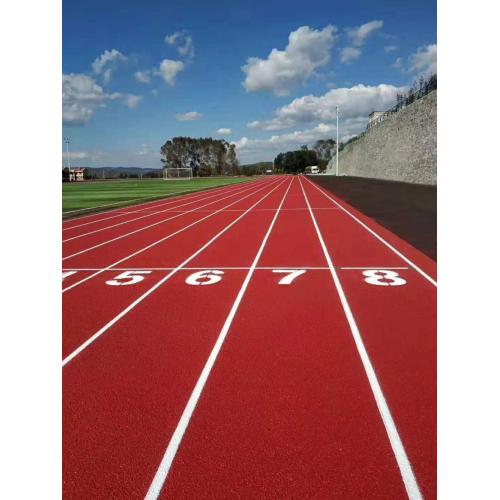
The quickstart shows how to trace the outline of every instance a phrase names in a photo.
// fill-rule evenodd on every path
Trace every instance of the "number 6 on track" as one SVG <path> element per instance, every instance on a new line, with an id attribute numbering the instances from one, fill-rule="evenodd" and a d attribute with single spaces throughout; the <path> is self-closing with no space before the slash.
<path id="1" fill-rule="evenodd" d="M 305 273 L 307 271 L 305 270 L 292 270 L 280 269 L 278 270 L 274 270 L 271 272 L 276 273 L 280 273 L 287 274 L 287 276 L 285 276 L 281 279 L 279 280 L 278 284 L 283 285 L 288 285 L 292 283 L 297 277 Z"/>
<path id="2" fill-rule="evenodd" d="M 185 282 L 190 285 L 210 285 L 218 282 L 222 279 L 221 275 L 223 275 L 225 271 L 217 270 L 205 270 L 196 272 L 186 278 Z"/>

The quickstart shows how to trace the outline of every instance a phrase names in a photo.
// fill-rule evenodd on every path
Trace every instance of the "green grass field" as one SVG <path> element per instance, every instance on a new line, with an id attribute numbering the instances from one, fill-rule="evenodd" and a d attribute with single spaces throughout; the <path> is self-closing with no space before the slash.
<path id="1" fill-rule="evenodd" d="M 191 192 L 227 185 L 248 182 L 256 178 L 244 177 L 237 178 L 220 177 L 216 178 L 198 178 L 190 180 L 165 181 L 160 179 L 136 180 L 97 181 L 62 183 L 62 208 L 63 218 L 73 217 L 148 201 Z"/>

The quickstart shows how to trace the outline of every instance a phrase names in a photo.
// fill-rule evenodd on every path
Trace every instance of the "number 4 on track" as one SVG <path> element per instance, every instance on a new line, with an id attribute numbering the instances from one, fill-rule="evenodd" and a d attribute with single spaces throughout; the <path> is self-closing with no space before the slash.
<path id="1" fill-rule="evenodd" d="M 279 270 L 274 270 L 271 272 L 276 273 L 282 273 L 287 275 L 285 276 L 279 280 L 278 284 L 283 285 L 289 285 L 299 276 L 305 273 L 307 271 L 305 270 L 297 270 L 277 269 Z"/>

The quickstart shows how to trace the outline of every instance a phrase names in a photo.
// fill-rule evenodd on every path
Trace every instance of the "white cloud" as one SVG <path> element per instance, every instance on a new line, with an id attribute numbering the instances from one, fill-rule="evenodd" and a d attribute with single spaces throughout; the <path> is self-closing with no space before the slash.
<path id="1" fill-rule="evenodd" d="M 368 37 L 376 31 L 382 28 L 383 24 L 383 21 L 375 20 L 377 21 L 371 21 L 356 28 L 348 29 L 347 34 L 352 46 L 344 47 L 340 52 L 341 63 L 347 64 L 360 58 L 362 52 L 360 48 L 365 42 Z"/>
<path id="2" fill-rule="evenodd" d="M 195 111 L 191 111 L 183 114 L 176 114 L 175 116 L 177 121 L 193 121 L 200 120 L 203 116 L 203 114 Z"/>
<path id="3" fill-rule="evenodd" d="M 123 95 L 125 105 L 129 108 L 135 108 L 137 105 L 143 98 L 144 97 L 130 94 L 127 94 Z"/>
<path id="4" fill-rule="evenodd" d="M 143 70 L 145 71 L 138 71 L 134 73 L 134 76 L 135 80 L 141 83 L 149 84 L 151 80 L 151 72 L 147 70 Z"/>
<path id="5" fill-rule="evenodd" d="M 329 25 L 321 30 L 314 30 L 307 26 L 303 26 L 290 33 L 288 45 L 284 50 L 272 49 L 267 59 L 252 57 L 247 60 L 247 64 L 241 68 L 246 75 L 243 85 L 247 91 L 270 91 L 279 96 L 288 95 L 292 87 L 298 84 L 304 84 L 318 68 L 326 65 L 330 59 L 330 50 L 335 40 L 336 27 Z"/>
<path id="6" fill-rule="evenodd" d="M 190 58 L 194 57 L 194 46 L 193 41 L 191 36 L 184 31 L 179 31 L 181 32 L 176 32 L 171 35 L 167 35 L 165 38 L 165 43 L 171 46 L 175 46 L 177 51 L 180 56 Z"/>
<path id="7" fill-rule="evenodd" d="M 402 72 L 411 74 L 415 77 L 421 76 L 425 77 L 437 72 L 437 44 L 430 44 L 419 48 L 415 53 L 414 53 L 409 56 L 406 62 L 402 57 L 398 57 L 393 64 L 394 68 L 398 69 Z"/>
<path id="8" fill-rule="evenodd" d="M 89 153 L 84 151 L 80 152 L 71 152 L 70 150 L 69 155 L 70 162 L 74 160 L 79 160 L 86 159 L 90 157 Z M 63 162 L 66 163 L 68 157 L 68 153 L 65 151 L 62 152 Z"/>
<path id="9" fill-rule="evenodd" d="M 297 149 L 306 143 L 310 148 L 318 139 L 335 138 L 336 134 L 336 128 L 335 124 L 327 123 L 321 123 L 312 128 L 303 130 L 299 130 L 284 134 L 278 135 L 274 135 L 266 139 L 250 139 L 247 137 L 243 137 L 232 143 L 235 144 L 239 159 L 243 162 L 265 161 L 272 160 L 278 153 Z M 359 123 L 352 125 L 348 128 L 344 126 L 341 132 L 341 140 L 346 140 L 356 133 L 360 131 L 366 126 L 367 118 L 363 118 L 363 124 Z"/>
<path id="10" fill-rule="evenodd" d="M 348 30 L 348 36 L 351 41 L 352 45 L 358 47 L 362 46 L 368 37 L 376 31 L 383 27 L 383 21 L 379 20 L 375 20 L 364 24 L 356 28 Z"/>
<path id="11" fill-rule="evenodd" d="M 111 80 L 112 74 L 112 69 L 110 68 L 106 70 L 105 70 L 102 75 L 104 85 L 105 84 L 109 84 Z"/>
<path id="12" fill-rule="evenodd" d="M 135 150 L 121 150 L 93 151 L 78 153 L 75 157 L 71 152 L 71 166 L 93 167 L 95 168 L 125 166 L 130 167 L 155 168 L 161 168 L 161 165 L 159 152 L 151 151 L 148 145 L 143 144 L 139 151 Z M 64 168 L 67 164 L 66 154 L 63 150 L 62 155 L 62 165 Z"/>
<path id="13" fill-rule="evenodd" d="M 117 62 L 122 62 L 127 60 L 127 57 L 117 50 L 115 49 L 110 50 L 105 50 L 103 54 L 94 60 L 92 66 L 93 70 L 96 75 L 103 75 L 103 81 L 106 85 L 111 81 L 112 71 Z M 105 70 L 106 65 L 109 67 Z"/>
<path id="14" fill-rule="evenodd" d="M 384 51 L 385 53 L 389 53 L 397 50 L 397 46 L 394 45 L 384 46 Z"/>
<path id="15" fill-rule="evenodd" d="M 166 59 L 161 61 L 159 68 L 155 72 L 155 74 L 161 76 L 165 82 L 169 85 L 174 86 L 177 74 L 184 70 L 184 64 L 182 61 L 178 61 Z"/>
<path id="16" fill-rule="evenodd" d="M 369 113 L 375 110 L 386 110 L 395 103 L 397 93 L 405 91 L 406 87 L 396 87 L 391 85 L 383 84 L 376 86 L 367 86 L 359 84 L 349 88 L 335 88 L 320 96 L 308 95 L 295 99 L 288 104 L 276 110 L 274 118 L 264 121 L 251 121 L 247 126 L 253 129 L 270 130 L 278 130 L 293 127 L 299 124 L 319 122 L 328 122 L 336 120 L 336 105 L 340 106 L 340 112 L 343 120 L 347 119 L 360 118 L 366 121 Z"/>
<path id="17" fill-rule="evenodd" d="M 341 62 L 345 64 L 357 59 L 361 56 L 361 51 L 359 48 L 351 47 L 346 47 L 340 50 L 341 57 Z"/>
<path id="18" fill-rule="evenodd" d="M 222 135 L 230 135 L 232 131 L 230 128 L 219 128 L 216 132 L 217 134 Z"/>
<path id="19" fill-rule="evenodd" d="M 62 115 L 64 124 L 81 125 L 88 122 L 98 108 L 106 106 L 106 101 L 116 99 L 122 96 L 118 93 L 108 94 L 89 76 L 82 74 L 63 74 L 62 81 Z"/>
<path id="20" fill-rule="evenodd" d="M 420 48 L 413 54 L 409 58 L 409 72 L 418 75 L 428 75 L 433 73 L 437 73 L 437 44 L 431 44 Z"/>
<path id="21" fill-rule="evenodd" d="M 402 57 L 398 57 L 395 61 L 392 66 L 397 69 L 399 69 L 403 68 L 404 61 Z"/>
<path id="22" fill-rule="evenodd" d="M 140 156 L 145 156 L 150 154 L 150 148 L 148 144 L 141 144 L 141 148 L 136 154 Z"/>

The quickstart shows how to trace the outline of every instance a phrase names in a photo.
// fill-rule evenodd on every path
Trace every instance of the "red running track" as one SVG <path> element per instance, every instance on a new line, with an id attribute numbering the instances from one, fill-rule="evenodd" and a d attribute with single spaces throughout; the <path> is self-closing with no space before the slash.
<path id="1" fill-rule="evenodd" d="M 65 498 L 323 498 L 436 498 L 436 306 L 435 263 L 379 225 L 301 176 L 264 179 L 239 195 L 173 221 L 158 225 L 63 262 L 64 272 L 76 272 L 64 279 L 63 312 L 63 489 Z M 209 202 L 201 196 L 193 208 Z"/>

